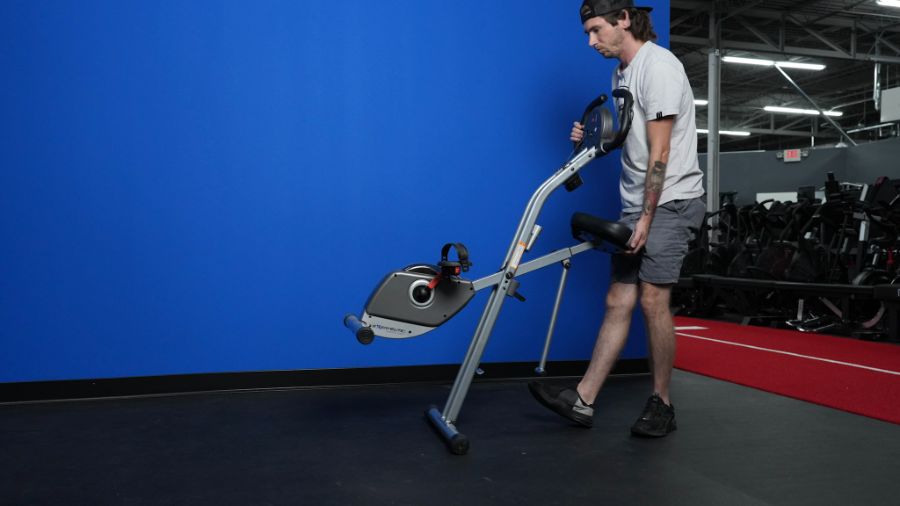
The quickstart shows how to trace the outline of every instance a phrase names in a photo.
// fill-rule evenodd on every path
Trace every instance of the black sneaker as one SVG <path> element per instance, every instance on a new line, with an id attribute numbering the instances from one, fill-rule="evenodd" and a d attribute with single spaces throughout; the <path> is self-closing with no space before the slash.
<path id="1" fill-rule="evenodd" d="M 670 406 L 665 404 L 658 394 L 654 393 L 648 400 L 643 412 L 640 417 L 631 428 L 631 433 L 636 436 L 647 437 L 662 437 L 677 429 L 675 419 L 674 406 Z"/>
<path id="2" fill-rule="evenodd" d="M 528 387 L 533 396 L 544 406 L 564 417 L 584 427 L 591 428 L 593 424 L 593 406 L 584 402 L 574 388 L 565 388 L 559 389 L 547 386 L 539 382 L 534 381 L 529 383 Z"/>

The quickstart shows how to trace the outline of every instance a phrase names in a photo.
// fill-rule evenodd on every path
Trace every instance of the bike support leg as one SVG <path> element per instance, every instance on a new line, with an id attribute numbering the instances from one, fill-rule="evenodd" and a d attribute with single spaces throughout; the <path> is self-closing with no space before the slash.
<path id="1" fill-rule="evenodd" d="M 547 334 L 545 339 L 545 343 L 539 364 L 535 371 L 538 375 L 543 375 L 547 372 L 545 368 L 556 323 L 559 309 L 566 284 L 570 266 L 571 264 L 570 260 L 566 259 L 562 263 L 563 268 L 559 285 L 551 316 L 550 322 Z"/>
<path id="2" fill-rule="evenodd" d="M 469 445 L 468 439 L 458 431 L 454 425 L 474 376 L 479 366 L 484 350 L 505 298 L 508 281 L 505 281 L 493 289 L 465 358 L 458 373 L 443 411 L 439 412 L 435 406 L 431 407 L 426 413 L 428 419 L 445 441 L 452 453 L 460 455 L 464 454 L 468 451 Z"/>

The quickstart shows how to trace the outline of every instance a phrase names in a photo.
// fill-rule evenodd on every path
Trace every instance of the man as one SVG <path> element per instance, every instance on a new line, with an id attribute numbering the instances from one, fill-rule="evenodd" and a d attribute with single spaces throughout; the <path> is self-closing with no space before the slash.
<path id="1" fill-rule="evenodd" d="M 631 129 L 622 148 L 620 190 L 623 222 L 633 229 L 628 250 L 612 257 L 611 282 L 606 299 L 606 311 L 587 372 L 576 387 L 559 390 L 535 381 L 529 388 L 538 401 L 555 412 L 583 426 L 592 427 L 594 401 L 626 342 L 633 309 L 639 300 L 645 318 L 649 338 L 653 391 L 642 414 L 631 429 L 633 435 L 660 438 L 677 428 L 669 390 L 675 351 L 674 325 L 669 305 L 672 285 L 676 284 L 691 235 L 688 227 L 699 227 L 705 213 L 704 191 L 697 156 L 697 141 L 693 95 L 682 65 L 672 53 L 653 43 L 656 38 L 646 7 L 634 7 L 632 0 L 584 0 L 580 11 L 582 23 L 590 45 L 606 58 L 616 58 L 619 62 L 613 77 L 613 88 L 627 87 L 634 96 L 634 117 Z M 583 139 L 583 126 L 576 122 L 571 132 L 571 141 Z"/>

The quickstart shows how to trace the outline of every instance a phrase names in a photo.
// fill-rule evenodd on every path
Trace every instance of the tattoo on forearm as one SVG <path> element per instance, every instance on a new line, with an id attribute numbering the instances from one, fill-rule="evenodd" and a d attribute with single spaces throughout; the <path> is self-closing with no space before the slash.
<path id="1" fill-rule="evenodd" d="M 653 215 L 662 192 L 665 176 L 667 166 L 663 161 L 656 160 L 648 172 L 645 185 L 644 206 L 644 215 Z"/>

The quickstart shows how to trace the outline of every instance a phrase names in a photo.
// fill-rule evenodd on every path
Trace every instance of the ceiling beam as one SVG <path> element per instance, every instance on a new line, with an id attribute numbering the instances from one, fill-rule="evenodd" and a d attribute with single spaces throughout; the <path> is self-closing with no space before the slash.
<path id="1" fill-rule="evenodd" d="M 783 54 L 798 56 L 806 56 L 861 61 L 889 63 L 900 63 L 900 56 L 890 55 L 861 54 L 851 55 L 843 51 L 834 51 L 793 46 L 785 46 Z M 723 39 L 720 46 L 724 49 L 736 49 L 769 53 L 773 52 L 772 48 L 766 44 L 738 41 Z M 709 47 L 709 40 L 705 38 L 685 36 L 673 34 L 669 37 L 672 43 Z"/>
<path id="2" fill-rule="evenodd" d="M 852 56 L 840 46 L 830 40 L 823 35 L 803 24 L 791 16 L 785 18 L 794 23 L 805 31 L 824 44 L 832 48 L 834 51 L 847 57 Z"/>
<path id="3" fill-rule="evenodd" d="M 778 44 L 773 41 L 765 34 L 758 29 L 750 23 L 748 23 L 746 19 L 742 17 L 737 17 L 736 19 L 740 24 L 764 43 L 771 47 L 775 51 L 780 51 L 781 49 Z"/>
<path id="4" fill-rule="evenodd" d="M 670 22 L 670 30 L 695 17 L 702 14 L 704 14 L 708 11 L 705 9 L 696 9 Z"/>
<path id="5" fill-rule="evenodd" d="M 775 129 L 736 127 L 735 130 L 746 131 L 754 135 L 770 135 L 779 136 L 802 137 L 810 137 L 812 133 L 808 130 L 804 131 L 797 130 Z M 821 137 L 836 138 L 841 136 L 838 133 L 829 131 L 821 131 L 821 129 L 815 137 Z M 697 126 L 701 129 L 706 129 L 706 126 Z M 720 131 L 725 130 L 731 130 L 728 128 L 721 128 Z"/>
<path id="6" fill-rule="evenodd" d="M 900 53 L 900 47 L 885 39 L 884 37 L 878 36 L 876 40 L 877 40 L 878 43 L 883 45 L 895 52 Z"/>
<path id="7" fill-rule="evenodd" d="M 782 21 L 783 17 L 789 14 L 803 24 L 810 25 L 832 26 L 850 28 L 856 26 L 870 32 L 879 32 L 883 31 L 900 32 L 900 26 L 895 25 L 887 26 L 872 26 L 876 23 L 868 23 L 861 21 L 864 16 L 872 16 L 872 14 L 841 12 L 842 16 L 835 16 L 822 18 L 810 15 L 805 15 L 790 11 L 785 11 L 774 9 L 756 8 L 742 13 L 742 16 Z M 694 10 L 710 8 L 710 2 L 698 0 L 670 0 L 670 9 L 685 9 Z M 886 21 L 893 18 L 889 15 L 882 18 Z"/>
<path id="8" fill-rule="evenodd" d="M 763 3 L 763 0 L 758 0 L 754 2 L 740 2 L 744 5 L 736 9 L 733 9 L 727 12 L 725 16 L 721 18 L 721 22 L 725 20 L 738 15 L 757 6 L 761 3 Z"/>

